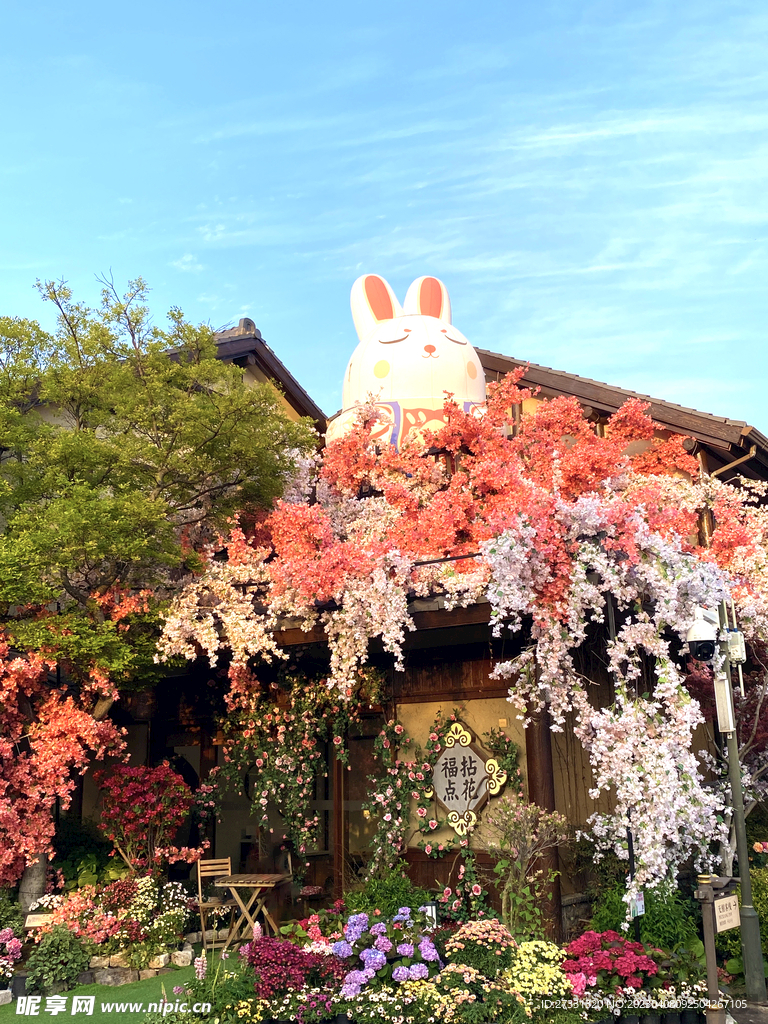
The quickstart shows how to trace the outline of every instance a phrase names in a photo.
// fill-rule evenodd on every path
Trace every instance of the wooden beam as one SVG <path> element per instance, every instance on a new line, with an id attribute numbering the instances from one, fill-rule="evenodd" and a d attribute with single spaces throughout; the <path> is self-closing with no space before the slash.
<path id="1" fill-rule="evenodd" d="M 417 631 L 436 630 L 436 629 L 451 630 L 466 626 L 486 623 L 490 622 L 491 608 L 490 603 L 484 602 L 467 607 L 450 610 L 440 609 L 425 611 L 413 611 L 412 616 Z M 327 637 L 322 627 L 315 627 L 307 633 L 298 628 L 289 628 L 273 633 L 276 643 L 285 647 L 305 644 L 327 643 Z M 414 634 L 406 633 L 406 648 Z"/>

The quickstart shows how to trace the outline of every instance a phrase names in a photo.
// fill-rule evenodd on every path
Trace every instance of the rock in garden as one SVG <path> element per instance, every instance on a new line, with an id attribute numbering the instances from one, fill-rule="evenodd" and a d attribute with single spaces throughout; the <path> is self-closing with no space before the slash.
<path id="1" fill-rule="evenodd" d="M 124 952 L 112 955 L 109 959 L 109 968 L 125 968 L 129 967 L 128 954 Z"/>
<path id="2" fill-rule="evenodd" d="M 184 936 L 185 941 L 193 945 L 202 941 L 202 933 L 199 931 L 195 932 L 191 932 Z"/>
<path id="3" fill-rule="evenodd" d="M 76 983 L 78 985 L 89 985 L 94 983 L 94 970 L 87 970 L 82 972 L 77 976 Z"/>
<path id="4" fill-rule="evenodd" d="M 170 957 L 168 953 L 162 953 L 150 960 L 147 966 L 151 969 L 158 970 L 167 966 L 170 960 Z"/>
<path id="5" fill-rule="evenodd" d="M 12 999 L 12 993 L 10 989 L 0 991 L 0 1006 L 5 1005 L 10 1003 Z"/>
<path id="6" fill-rule="evenodd" d="M 89 965 L 90 969 L 101 969 L 109 967 L 110 956 L 102 956 L 94 955 L 91 959 Z"/>
<path id="7" fill-rule="evenodd" d="M 111 986 L 118 986 L 130 983 L 134 981 L 138 981 L 139 975 L 138 970 L 118 967 L 95 971 L 94 983 Z"/>
<path id="8" fill-rule="evenodd" d="M 145 980 L 149 978 L 157 977 L 157 971 L 153 969 L 146 968 L 139 971 L 139 980 Z"/>
<path id="9" fill-rule="evenodd" d="M 183 950 L 181 951 L 176 951 L 171 954 L 171 962 L 178 967 L 186 967 L 191 965 L 192 961 L 193 953 L 192 951 Z"/>
<path id="10" fill-rule="evenodd" d="M 187 941 L 185 941 L 182 948 L 182 951 L 194 951 L 191 943 Z"/>

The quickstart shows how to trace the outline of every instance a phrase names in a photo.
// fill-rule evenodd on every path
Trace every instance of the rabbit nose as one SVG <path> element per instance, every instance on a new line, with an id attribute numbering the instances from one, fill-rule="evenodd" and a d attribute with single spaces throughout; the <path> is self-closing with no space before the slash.
<path id="1" fill-rule="evenodd" d="M 431 354 L 435 352 L 436 351 L 436 347 L 434 345 L 428 344 L 424 346 L 424 350 L 428 353 Z"/>

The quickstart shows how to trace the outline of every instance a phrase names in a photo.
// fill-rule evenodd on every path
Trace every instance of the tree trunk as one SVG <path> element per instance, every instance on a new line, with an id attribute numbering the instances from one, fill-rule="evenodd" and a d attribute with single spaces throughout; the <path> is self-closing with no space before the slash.
<path id="1" fill-rule="evenodd" d="M 21 880 L 19 892 L 19 902 L 24 916 L 28 913 L 31 905 L 45 893 L 48 861 L 47 854 L 40 854 L 37 860 L 26 867 Z"/>
<path id="2" fill-rule="evenodd" d="M 548 811 L 554 811 L 556 807 L 551 742 L 551 724 L 547 709 L 533 715 L 525 731 L 526 745 L 528 795 L 530 802 Z M 559 875 L 559 860 L 557 847 L 553 847 L 536 860 L 536 869 L 544 872 L 545 878 L 550 870 L 554 876 L 544 890 L 544 895 L 552 894 L 541 906 L 547 937 L 554 942 L 562 942 L 562 911 Z"/>

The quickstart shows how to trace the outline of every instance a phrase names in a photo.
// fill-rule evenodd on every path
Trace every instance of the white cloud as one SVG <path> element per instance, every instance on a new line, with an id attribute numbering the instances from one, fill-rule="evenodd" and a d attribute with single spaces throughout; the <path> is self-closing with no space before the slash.
<path id="1" fill-rule="evenodd" d="M 189 253 L 185 253 L 180 259 L 171 262 L 171 265 L 183 272 L 188 272 L 197 273 L 203 270 L 204 266 L 198 261 L 196 257 Z"/>

